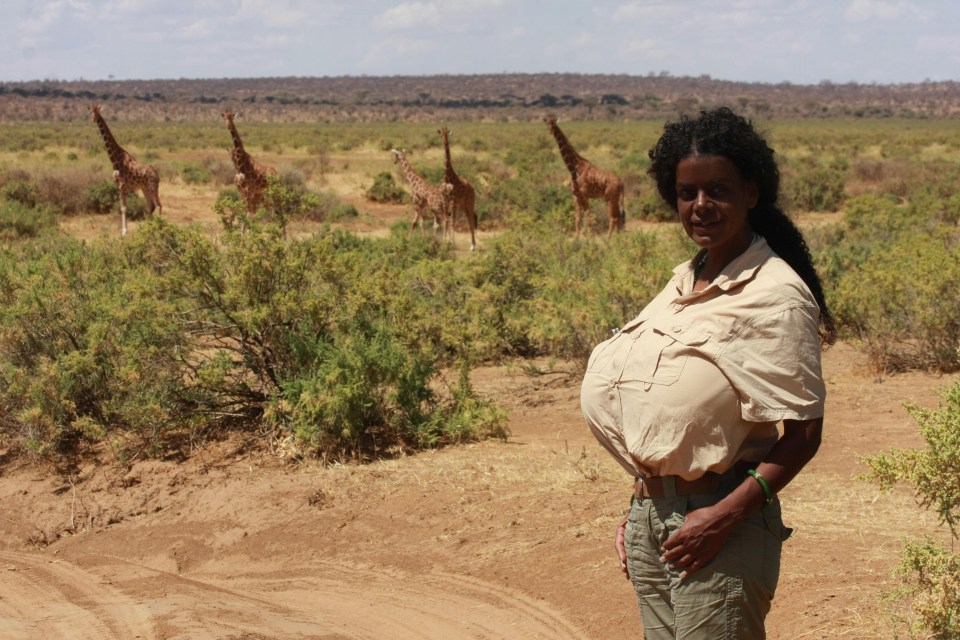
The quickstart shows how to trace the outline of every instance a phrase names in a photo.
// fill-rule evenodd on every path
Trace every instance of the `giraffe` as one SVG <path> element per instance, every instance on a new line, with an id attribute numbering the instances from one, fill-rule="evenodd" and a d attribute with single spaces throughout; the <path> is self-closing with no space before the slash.
<path id="1" fill-rule="evenodd" d="M 159 173 L 155 167 L 140 163 L 117 143 L 101 113 L 101 106 L 93 103 L 90 107 L 92 119 L 98 126 L 113 168 L 113 176 L 119 192 L 121 219 L 121 236 L 125 236 L 127 232 L 126 214 L 128 194 L 138 190 L 142 191 L 148 207 L 148 216 L 152 216 L 155 209 L 162 216 L 162 205 L 158 195 Z"/>
<path id="2" fill-rule="evenodd" d="M 232 137 L 234 146 L 230 153 L 237 172 L 234 177 L 234 183 L 237 187 L 244 202 L 249 215 L 255 214 L 267 188 L 269 175 L 276 175 L 276 170 L 272 167 L 264 165 L 254 160 L 244 148 L 239 134 L 234 124 L 235 113 L 230 110 L 225 110 L 222 114 Z"/>
<path id="3" fill-rule="evenodd" d="M 624 189 L 622 180 L 613 173 L 596 167 L 576 152 L 564 134 L 557 125 L 556 116 L 548 115 L 544 119 L 551 133 L 556 140 L 564 162 L 571 174 L 571 188 L 576 207 L 576 215 L 575 226 L 577 235 L 579 235 L 585 211 L 589 211 L 588 199 L 601 198 L 606 201 L 609 213 L 609 223 L 608 238 L 611 237 L 615 228 L 619 231 L 623 229 L 625 221 L 625 212 L 623 208 Z"/>
<path id="4" fill-rule="evenodd" d="M 395 154 L 395 162 L 399 163 L 404 174 L 411 186 L 415 215 L 410 228 L 410 234 L 420 224 L 422 231 L 422 220 L 425 207 L 434 214 L 434 229 L 435 235 L 442 225 L 445 237 L 449 228 L 451 235 L 453 230 L 449 222 L 449 205 L 454 188 L 452 184 L 446 182 L 440 187 L 435 187 L 415 172 L 409 163 L 403 150 L 394 149 L 390 150 Z"/>
<path id="5" fill-rule="evenodd" d="M 452 227 L 458 211 L 464 211 L 468 224 L 471 237 L 470 251 L 474 251 L 476 247 L 475 232 L 477 219 L 475 209 L 476 194 L 471 184 L 464 178 L 458 175 L 452 167 L 449 143 L 449 130 L 444 127 L 437 131 L 442 137 L 445 153 L 445 171 L 444 182 L 453 186 L 450 198 L 450 215 Z"/>

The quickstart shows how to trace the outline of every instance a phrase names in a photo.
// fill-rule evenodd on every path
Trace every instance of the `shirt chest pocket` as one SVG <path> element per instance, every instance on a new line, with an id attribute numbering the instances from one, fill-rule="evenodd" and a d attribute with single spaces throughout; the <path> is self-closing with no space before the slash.
<path id="1" fill-rule="evenodd" d="M 673 384 L 680 377 L 688 356 L 704 349 L 709 339 L 709 335 L 691 325 L 652 324 L 634 338 L 629 354 L 625 360 L 621 380 L 632 380 L 646 383 L 668 385 Z"/>

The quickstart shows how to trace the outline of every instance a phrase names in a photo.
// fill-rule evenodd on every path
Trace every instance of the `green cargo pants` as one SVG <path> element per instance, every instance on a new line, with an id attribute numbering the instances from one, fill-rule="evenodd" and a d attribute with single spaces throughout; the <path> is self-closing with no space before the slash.
<path id="1" fill-rule="evenodd" d="M 734 487 L 726 486 L 718 494 L 635 499 L 630 512 L 625 534 L 628 570 L 638 598 L 646 640 L 759 640 L 765 638 L 764 619 L 769 611 L 778 581 L 782 543 L 792 531 L 784 527 L 779 504 L 776 500 L 740 523 L 733 531 L 721 552 L 701 569 L 681 581 L 678 573 L 660 562 L 661 546 L 683 523 L 688 512 L 716 503 Z"/>

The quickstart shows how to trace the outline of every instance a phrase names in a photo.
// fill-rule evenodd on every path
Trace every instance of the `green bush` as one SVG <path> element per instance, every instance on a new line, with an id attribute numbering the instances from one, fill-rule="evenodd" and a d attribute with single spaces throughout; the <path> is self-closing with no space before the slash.
<path id="1" fill-rule="evenodd" d="M 921 507 L 936 511 L 942 524 L 948 526 L 952 539 L 957 540 L 960 521 L 960 450 L 960 380 L 942 393 L 943 401 L 937 410 L 933 411 L 912 405 L 906 408 L 917 422 L 926 445 L 924 449 L 896 449 L 863 459 L 870 468 L 864 478 L 877 484 L 885 490 L 900 482 L 905 482 L 913 486 Z M 903 586 L 889 594 L 894 601 L 909 601 L 914 616 L 906 621 L 908 634 L 945 640 L 960 637 L 960 554 L 929 537 L 922 541 L 906 541 L 897 572 Z"/>
<path id="2" fill-rule="evenodd" d="M 164 433 L 187 420 L 190 413 L 178 358 L 183 351 L 176 310 L 152 294 L 160 286 L 147 270 L 125 261 L 122 253 L 111 247 L 95 247 L 58 237 L 47 244 L 22 252 L 6 251 L 0 257 L 0 355 L 0 377 L 7 435 L 37 455 L 53 454 L 74 447 L 78 442 L 104 440 L 116 445 L 119 455 L 161 447 Z"/>
<path id="3" fill-rule="evenodd" d="M 56 217 L 46 208 L 31 207 L 17 201 L 0 201 L 0 239 L 9 241 L 36 237 L 48 230 L 56 227 Z"/>
<path id="4" fill-rule="evenodd" d="M 461 384 L 444 393 L 440 368 L 454 366 L 462 349 L 441 343 L 450 336 L 436 331 L 420 334 L 416 324 L 437 327 L 419 289 L 397 284 L 411 281 L 405 271 L 434 260 L 449 264 L 449 255 L 438 253 L 437 243 L 396 237 L 372 243 L 334 232 L 303 241 L 286 241 L 279 224 L 245 220 L 245 227 L 228 227 L 216 244 L 202 236 L 199 229 L 176 226 L 161 217 L 141 226 L 126 242 L 91 245 L 62 240 L 5 252 L 0 261 L 0 406 L 4 406 L 4 435 L 37 455 L 55 455 L 89 442 L 107 442 L 122 460 L 163 453 L 186 431 L 191 435 L 213 428 L 261 429 L 263 424 L 298 437 L 304 447 L 328 459 L 389 455 L 401 449 L 435 446 L 506 433 L 502 413 Z"/>
<path id="5" fill-rule="evenodd" d="M 960 341 L 960 297 L 943 293 L 960 291 L 960 254 L 956 249 L 956 237 L 941 233 L 932 235 L 922 234 L 907 236 L 889 245 L 885 251 L 873 253 L 860 266 L 859 270 L 846 273 L 837 280 L 833 309 L 846 331 L 851 332 L 866 349 L 879 371 L 899 371 L 918 368 L 947 371 L 956 367 L 955 351 Z"/>
<path id="6" fill-rule="evenodd" d="M 326 216 L 327 220 L 332 222 L 355 218 L 359 216 L 359 212 L 354 205 L 347 203 L 338 203 L 329 209 L 329 211 Z"/>
<path id="7" fill-rule="evenodd" d="M 960 239 L 955 228 L 945 226 L 938 220 L 936 211 L 901 205 L 890 198 L 863 196 L 848 201 L 843 223 L 814 230 L 807 236 L 817 256 L 818 268 L 824 281 L 827 298 L 843 335 L 864 347 L 878 371 L 896 371 L 914 368 L 950 370 L 956 367 L 954 352 L 960 341 L 960 303 L 956 296 L 944 295 L 944 291 L 955 291 L 960 284 L 960 253 L 957 248 Z"/>
<path id="8" fill-rule="evenodd" d="M 193 163 L 189 163 L 182 168 L 180 173 L 184 183 L 192 185 L 209 183 L 214 181 L 214 174 L 209 168 L 200 164 Z"/>
<path id="9" fill-rule="evenodd" d="M 406 192 L 401 186 L 397 184 L 392 173 L 388 171 L 380 172 L 375 178 L 372 185 L 364 192 L 364 196 L 370 201 L 384 203 L 404 203 L 408 198 Z"/>
<path id="10" fill-rule="evenodd" d="M 839 209 L 844 200 L 845 178 L 849 164 L 843 159 L 835 159 L 828 163 L 810 159 L 804 159 L 798 162 L 787 164 L 784 179 L 784 190 L 787 202 L 792 210 L 807 211 L 835 211 Z"/>
<path id="11" fill-rule="evenodd" d="M 36 187 L 29 179 L 21 178 L 17 178 L 4 183 L 0 189 L 0 199 L 21 204 L 29 208 L 36 207 L 39 201 L 39 195 Z"/>
<path id="12" fill-rule="evenodd" d="M 114 181 L 110 180 L 103 180 L 88 187 L 83 199 L 84 210 L 99 214 L 104 214 L 119 210 L 119 191 Z"/>

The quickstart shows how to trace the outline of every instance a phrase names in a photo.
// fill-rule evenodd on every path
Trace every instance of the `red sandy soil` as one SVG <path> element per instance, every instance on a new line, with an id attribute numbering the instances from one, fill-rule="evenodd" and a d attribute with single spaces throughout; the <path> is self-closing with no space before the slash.
<path id="1" fill-rule="evenodd" d="M 628 504 L 630 481 L 591 438 L 578 409 L 579 379 L 566 371 L 529 374 L 522 364 L 477 370 L 475 387 L 510 411 L 510 441 L 485 442 L 364 465 L 293 462 L 288 443 L 274 442 L 268 447 L 238 438 L 199 447 L 187 461 L 142 460 L 127 468 L 106 455 L 67 476 L 24 459 L 8 461 L 0 474 L 0 634 L 3 639 L 152 640 L 529 639 L 561 640 L 642 637 L 633 591 L 619 572 L 612 545 L 614 526 Z M 934 517 L 919 510 L 907 487 L 885 494 L 853 477 L 865 469 L 858 456 L 897 446 L 919 446 L 916 425 L 901 406 L 905 400 L 936 408 L 936 392 L 951 379 L 916 373 L 876 379 L 853 349 L 841 343 L 824 355 L 829 392 L 827 425 L 821 453 L 782 495 L 786 524 L 797 529 L 786 545 L 780 586 L 768 624 L 770 638 L 890 638 L 893 634 L 878 594 L 896 583 L 889 573 L 899 557 L 900 537 L 938 531 Z"/>

